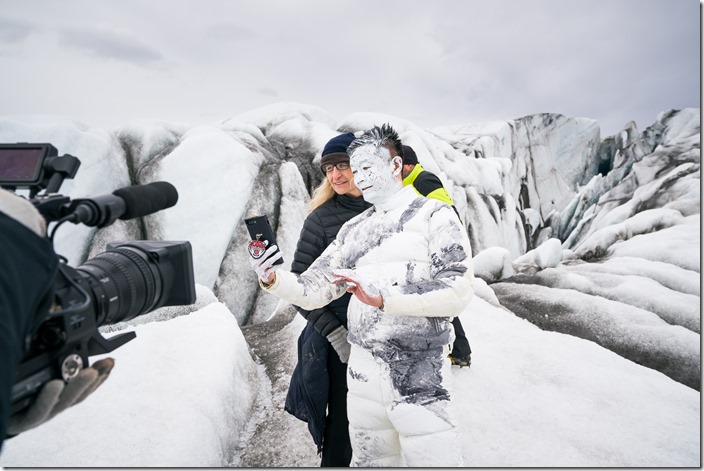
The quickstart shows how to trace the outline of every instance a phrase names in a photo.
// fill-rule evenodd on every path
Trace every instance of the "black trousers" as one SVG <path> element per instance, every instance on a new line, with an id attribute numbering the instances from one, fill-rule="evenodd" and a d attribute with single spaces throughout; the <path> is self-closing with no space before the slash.
<path id="1" fill-rule="evenodd" d="M 456 338 L 453 344 L 451 355 L 457 358 L 466 359 L 472 352 L 468 340 L 466 336 L 463 328 L 458 317 L 454 317 L 452 321 L 453 326 L 455 331 Z"/>
<path id="2" fill-rule="evenodd" d="M 346 377 L 347 365 L 341 362 L 335 350 L 330 345 L 327 361 L 329 380 L 329 386 L 328 407 L 323 442 L 321 467 L 349 467 L 351 460 L 352 452 L 349 434 L 349 424 L 347 414 L 347 386 Z"/>

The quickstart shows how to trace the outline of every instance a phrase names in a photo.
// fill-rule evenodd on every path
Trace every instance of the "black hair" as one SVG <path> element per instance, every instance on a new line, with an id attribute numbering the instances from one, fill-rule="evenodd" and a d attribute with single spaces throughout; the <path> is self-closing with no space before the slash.
<path id="1" fill-rule="evenodd" d="M 366 131 L 352 142 L 347 149 L 349 156 L 359 147 L 367 145 L 371 145 L 378 149 L 382 147 L 388 149 L 392 157 L 399 156 L 403 159 L 403 150 L 401 142 L 397 132 L 392 128 L 390 124 L 386 123 L 380 127 L 376 126 Z"/>

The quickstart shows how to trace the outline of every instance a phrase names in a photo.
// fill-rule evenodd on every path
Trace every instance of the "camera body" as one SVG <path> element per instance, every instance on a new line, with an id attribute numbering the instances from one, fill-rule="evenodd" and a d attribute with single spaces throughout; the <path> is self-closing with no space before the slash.
<path id="1" fill-rule="evenodd" d="M 137 336 L 132 331 L 105 338 L 98 330 L 101 326 L 129 320 L 162 307 L 193 304 L 196 298 L 191 244 L 187 241 L 142 241 L 109 242 L 104 252 L 76 267 L 71 267 L 62 256 L 53 285 L 53 305 L 48 312 L 34 313 L 40 325 L 24 339 L 24 356 L 18 368 L 13 387 L 11 413 L 18 413 L 30 405 L 45 383 L 53 379 L 69 381 L 88 365 L 90 356 L 109 353 Z M 68 155 L 59 156 L 56 148 L 50 144 L 0 144 L 0 186 L 8 190 L 27 189 L 32 203 L 49 223 L 57 223 L 53 230 L 66 221 L 101 227 L 112 224 L 117 218 L 126 219 L 143 216 L 174 205 L 178 199 L 175 189 L 166 182 L 122 189 L 110 195 L 75 200 L 57 193 L 64 179 L 74 177 L 80 165 L 78 158 Z"/>

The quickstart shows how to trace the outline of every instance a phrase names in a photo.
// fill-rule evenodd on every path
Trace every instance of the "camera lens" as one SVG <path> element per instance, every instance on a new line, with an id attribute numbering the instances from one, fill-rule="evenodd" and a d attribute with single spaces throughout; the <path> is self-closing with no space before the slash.
<path id="1" fill-rule="evenodd" d="M 135 247 L 120 247 L 101 253 L 75 269 L 80 273 L 88 278 L 96 304 L 96 319 L 97 325 L 113 324 L 119 322 L 129 320 L 141 314 L 148 312 L 155 306 L 162 291 L 162 278 L 157 263 L 150 259 L 147 253 Z"/>

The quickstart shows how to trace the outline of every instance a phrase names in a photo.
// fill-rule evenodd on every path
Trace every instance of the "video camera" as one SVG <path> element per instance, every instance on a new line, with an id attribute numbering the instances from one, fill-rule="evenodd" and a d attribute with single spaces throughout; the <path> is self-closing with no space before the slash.
<path id="1" fill-rule="evenodd" d="M 46 313 L 36 313 L 42 317 L 41 325 L 25 339 L 25 350 L 22 362 L 19 366 L 12 391 L 12 415 L 30 406 L 45 383 L 58 377 L 68 382 L 84 368 L 89 366 L 88 357 L 111 352 L 137 336 L 134 332 L 122 333 L 107 339 L 100 334 L 98 327 L 132 319 L 161 307 L 193 304 L 196 299 L 191 244 L 187 241 L 144 240 L 107 244 L 106 251 L 74 268 L 61 256 L 54 287 L 54 306 Z M 174 206 L 179 198 L 176 189 L 168 182 L 158 182 L 119 189 L 110 195 L 73 200 L 57 193 L 64 179 L 74 177 L 80 165 L 79 159 L 68 154 L 59 156 L 56 148 L 49 143 L 35 144 L 20 143 L 16 144 L 0 144 L 0 186 L 11 191 L 19 189 L 29 190 L 29 200 L 49 223 L 56 223 L 50 237 L 52 241 L 55 230 L 64 222 L 99 227 L 109 226 L 118 218 L 125 220 L 147 215 Z"/>

